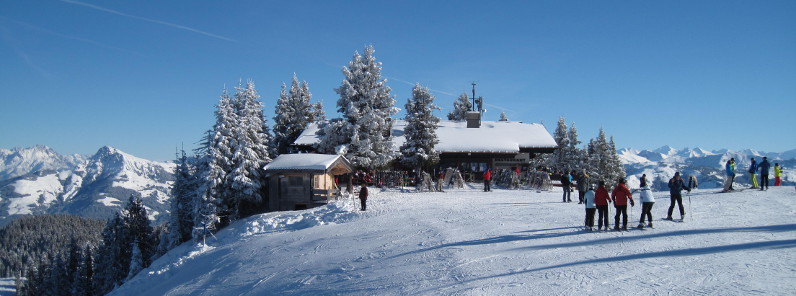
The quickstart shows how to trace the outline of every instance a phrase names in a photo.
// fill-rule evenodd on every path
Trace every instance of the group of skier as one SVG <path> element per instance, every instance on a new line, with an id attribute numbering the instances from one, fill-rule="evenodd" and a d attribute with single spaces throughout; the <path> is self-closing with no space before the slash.
<path id="1" fill-rule="evenodd" d="M 586 230 L 594 230 L 594 214 L 597 213 L 597 230 L 603 230 L 603 225 L 607 231 L 610 227 L 608 221 L 608 205 L 613 202 L 616 213 L 614 216 L 614 230 L 627 230 L 627 207 L 629 202 L 631 207 L 636 205 L 633 199 L 633 193 L 628 189 L 624 179 L 621 179 L 609 196 L 605 185 L 605 181 L 600 181 L 595 189 L 593 185 L 586 191 L 584 201 L 586 208 Z M 646 174 L 641 179 L 641 216 L 637 228 L 652 227 L 652 207 L 655 203 L 655 199 L 647 183 Z M 681 205 L 680 210 L 682 215 L 684 215 L 683 209 Z M 674 207 L 674 198 L 672 202 L 672 207 Z M 648 223 L 644 224 L 645 217 Z M 622 223 L 620 228 L 620 218 Z"/>
<path id="2" fill-rule="evenodd" d="M 605 181 L 599 181 L 596 190 L 592 184 L 585 193 L 584 201 L 586 210 L 585 226 L 587 230 L 594 230 L 594 219 L 595 211 L 598 215 L 598 225 L 597 230 L 609 230 L 608 207 L 610 203 L 614 203 L 615 213 L 613 230 L 627 230 L 628 218 L 627 210 L 628 202 L 631 207 L 635 205 L 635 201 L 633 198 L 632 191 L 628 188 L 624 179 L 620 179 L 617 186 L 616 185 L 609 196 Z M 642 229 L 646 227 L 653 227 L 653 223 L 652 210 L 655 200 L 650 187 L 647 183 L 646 174 L 644 174 L 641 179 L 639 194 L 642 204 L 641 214 L 637 228 Z M 669 184 L 671 201 L 667 216 L 664 220 L 672 220 L 672 214 L 676 203 L 679 207 L 681 220 L 685 217 L 685 212 L 682 200 L 682 191 L 686 189 L 689 193 L 691 189 L 682 179 L 678 171 L 673 178 L 669 180 Z M 696 185 L 696 179 L 692 179 L 692 185 Z"/>
<path id="3" fill-rule="evenodd" d="M 756 189 L 765 190 L 769 189 L 769 183 L 770 163 L 766 157 L 763 157 L 763 161 L 759 164 L 756 162 L 755 158 L 751 158 L 751 162 L 748 171 L 752 185 L 749 189 Z M 733 184 L 736 175 L 735 170 L 736 167 L 734 158 L 732 158 L 725 163 L 725 172 L 726 174 L 724 187 L 722 192 L 734 191 Z M 775 179 L 774 186 L 781 186 L 781 179 L 782 169 L 778 163 L 775 163 L 774 168 L 774 173 Z M 756 177 L 758 170 L 760 174 L 761 179 L 759 185 Z"/>

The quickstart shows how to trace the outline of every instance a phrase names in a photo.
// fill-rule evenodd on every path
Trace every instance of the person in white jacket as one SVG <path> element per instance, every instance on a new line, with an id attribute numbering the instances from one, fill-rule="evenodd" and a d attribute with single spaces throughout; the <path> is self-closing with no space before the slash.
<path id="1" fill-rule="evenodd" d="M 587 192 L 584 195 L 584 200 L 585 208 L 586 212 L 585 223 L 586 230 L 593 231 L 594 222 L 594 218 L 596 210 L 595 197 L 595 193 L 593 185 L 590 185 Z"/>
<path id="2" fill-rule="evenodd" d="M 645 184 L 640 189 L 640 195 L 642 204 L 642 208 L 640 220 L 639 225 L 636 227 L 643 230 L 644 226 L 644 221 L 645 215 L 648 219 L 647 227 L 653 228 L 652 220 L 652 216 L 651 211 L 654 204 L 655 200 L 650 187 Z"/>

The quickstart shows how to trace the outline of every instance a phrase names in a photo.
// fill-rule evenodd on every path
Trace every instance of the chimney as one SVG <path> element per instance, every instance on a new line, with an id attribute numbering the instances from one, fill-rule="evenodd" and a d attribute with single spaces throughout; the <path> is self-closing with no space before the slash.
<path id="1" fill-rule="evenodd" d="M 477 111 L 469 111 L 465 114 L 465 118 L 467 123 L 467 128 L 479 128 L 481 123 L 481 113 Z"/>

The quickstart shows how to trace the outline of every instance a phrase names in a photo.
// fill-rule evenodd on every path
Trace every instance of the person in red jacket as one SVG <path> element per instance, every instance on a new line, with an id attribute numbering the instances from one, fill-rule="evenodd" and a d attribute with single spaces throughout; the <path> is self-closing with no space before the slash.
<path id="1" fill-rule="evenodd" d="M 485 173 L 483 174 L 484 186 L 484 192 L 491 191 L 490 185 L 492 173 L 491 174 L 491 169 L 487 169 Z"/>
<path id="2" fill-rule="evenodd" d="M 613 191 L 611 195 L 612 200 L 616 209 L 615 220 L 615 225 L 614 229 L 619 231 L 619 225 L 620 213 L 623 218 L 622 230 L 627 230 L 627 204 L 629 200 L 631 206 L 634 206 L 634 202 L 630 190 L 626 187 L 624 179 L 620 179 L 618 184 Z"/>
<path id="3" fill-rule="evenodd" d="M 599 181 L 599 185 L 595 193 L 595 204 L 597 209 L 598 215 L 598 230 L 601 230 L 604 223 L 606 231 L 609 229 L 608 216 L 608 206 L 611 201 L 607 190 L 605 187 L 605 181 Z"/>

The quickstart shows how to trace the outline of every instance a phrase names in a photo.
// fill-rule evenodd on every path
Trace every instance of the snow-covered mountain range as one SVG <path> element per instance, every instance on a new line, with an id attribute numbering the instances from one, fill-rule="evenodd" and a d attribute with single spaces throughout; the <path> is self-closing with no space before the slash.
<path id="1" fill-rule="evenodd" d="M 0 226 L 7 224 L 14 217 L 21 215 L 52 213 L 64 213 L 103 219 L 110 217 L 126 203 L 131 194 L 140 194 L 152 220 L 158 223 L 164 221 L 169 206 L 170 190 L 173 179 L 174 164 L 150 161 L 133 156 L 111 147 L 102 147 L 93 156 L 63 155 L 46 146 L 36 146 L 31 148 L 0 149 Z M 732 157 L 736 158 L 738 175 L 736 183 L 749 184 L 749 177 L 744 173 L 752 157 L 759 159 L 766 155 L 772 163 L 778 162 L 786 169 L 782 180 L 788 185 L 796 183 L 796 149 L 780 153 L 765 153 L 753 150 L 733 151 L 725 150 L 709 151 L 698 148 L 677 149 L 667 146 L 653 150 L 622 149 L 618 152 L 625 166 L 631 188 L 637 188 L 640 176 L 646 173 L 656 190 L 666 190 L 666 181 L 679 171 L 686 175 L 695 175 L 699 181 L 700 188 L 714 188 L 722 185 L 726 160 Z"/>
<path id="2" fill-rule="evenodd" d="M 666 191 L 668 181 L 677 171 L 686 176 L 696 176 L 700 188 L 717 188 L 722 186 L 725 174 L 724 167 L 728 159 L 735 158 L 736 162 L 736 177 L 735 182 L 743 185 L 751 184 L 747 171 L 751 162 L 751 158 L 755 158 L 759 163 L 763 157 L 767 157 L 772 166 L 770 174 L 770 184 L 773 185 L 774 174 L 773 169 L 774 163 L 779 163 L 783 168 L 783 182 L 790 185 L 796 182 L 796 173 L 793 169 L 796 165 L 796 149 L 780 153 L 769 153 L 749 149 L 740 151 L 722 150 L 709 151 L 699 148 L 693 148 L 676 149 L 669 146 L 664 146 L 654 150 L 640 150 L 625 148 L 617 151 L 624 165 L 625 170 L 628 176 L 628 184 L 633 188 L 637 188 L 642 175 L 646 174 L 654 189 Z"/>
<path id="3" fill-rule="evenodd" d="M 50 213 L 62 213 L 102 219 L 108 218 L 124 206 L 132 194 L 140 194 L 152 220 L 160 223 L 167 215 L 170 186 L 173 180 L 173 164 L 150 161 L 133 156 L 111 147 L 102 147 L 94 155 L 89 157 L 78 155 L 62 155 L 45 146 L 37 146 L 30 148 L 0 149 L 0 226 L 8 224 L 15 216 Z"/>

